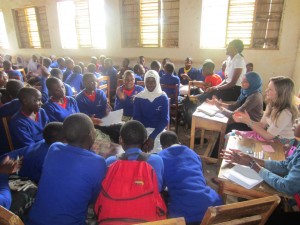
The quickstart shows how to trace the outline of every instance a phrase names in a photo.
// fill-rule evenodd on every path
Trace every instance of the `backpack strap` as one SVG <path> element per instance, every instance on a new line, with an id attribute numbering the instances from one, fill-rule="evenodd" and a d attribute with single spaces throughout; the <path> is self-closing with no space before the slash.
<path id="1" fill-rule="evenodd" d="M 137 161 L 147 161 L 150 156 L 151 155 L 143 152 L 139 153 L 138 156 Z M 117 159 L 122 160 L 128 160 L 128 156 L 133 155 L 137 155 L 137 153 L 129 154 L 123 153 L 118 154 L 116 155 Z"/>

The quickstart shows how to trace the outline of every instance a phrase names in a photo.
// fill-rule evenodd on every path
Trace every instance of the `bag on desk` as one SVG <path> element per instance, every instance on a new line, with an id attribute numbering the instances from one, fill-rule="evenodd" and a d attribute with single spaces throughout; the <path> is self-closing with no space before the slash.
<path id="1" fill-rule="evenodd" d="M 183 105 L 182 116 L 184 124 L 188 126 L 189 128 L 191 127 L 192 115 L 195 111 L 198 106 L 197 102 L 191 101 L 188 96 L 183 100 Z"/>

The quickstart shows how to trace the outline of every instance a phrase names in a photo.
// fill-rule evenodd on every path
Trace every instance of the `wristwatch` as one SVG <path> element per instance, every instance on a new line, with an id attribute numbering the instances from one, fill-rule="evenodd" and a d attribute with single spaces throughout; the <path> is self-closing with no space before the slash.
<path id="1" fill-rule="evenodd" d="M 252 169 L 254 165 L 255 163 L 256 165 L 256 161 L 254 160 L 253 160 L 249 163 L 249 167 Z"/>

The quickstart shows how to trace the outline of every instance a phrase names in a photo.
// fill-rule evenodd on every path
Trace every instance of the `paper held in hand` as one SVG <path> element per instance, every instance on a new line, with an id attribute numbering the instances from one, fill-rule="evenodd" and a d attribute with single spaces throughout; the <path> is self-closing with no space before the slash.
<path id="1" fill-rule="evenodd" d="M 210 116 L 216 116 L 214 115 L 220 111 L 217 106 L 204 102 L 199 106 L 197 107 L 197 111 L 200 111 Z"/>
<path id="2" fill-rule="evenodd" d="M 263 181 L 263 179 L 252 169 L 247 166 L 237 165 L 236 165 L 232 168 L 231 168 L 227 174 L 223 174 L 225 177 L 242 186 L 247 189 L 251 189 L 252 188 Z"/>

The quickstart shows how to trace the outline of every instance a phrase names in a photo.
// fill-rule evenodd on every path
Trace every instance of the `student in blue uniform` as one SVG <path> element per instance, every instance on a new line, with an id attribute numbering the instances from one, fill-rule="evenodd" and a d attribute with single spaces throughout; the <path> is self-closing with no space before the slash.
<path id="1" fill-rule="evenodd" d="M 123 116 L 130 117 L 132 117 L 133 113 L 133 105 L 135 96 L 140 92 L 144 90 L 143 86 L 135 85 L 135 81 L 134 72 L 130 70 L 128 70 L 124 72 L 124 85 L 120 86 L 117 90 L 116 93 L 116 97 L 114 106 L 114 110 L 124 109 L 123 110 Z"/>
<path id="2" fill-rule="evenodd" d="M 61 80 L 62 80 L 63 76 L 62 71 L 59 69 L 55 68 L 53 69 L 52 69 L 50 73 L 51 75 L 51 77 L 55 77 Z M 63 83 L 65 87 L 66 92 L 66 96 L 70 96 L 71 97 L 73 96 L 73 92 L 72 87 L 68 84 L 64 82 Z"/>
<path id="3" fill-rule="evenodd" d="M 87 70 L 89 73 L 93 73 L 96 77 L 96 78 L 100 78 L 101 76 L 101 74 L 95 71 L 97 71 L 97 68 L 95 64 L 94 63 L 90 63 L 89 65 L 88 63 Z"/>
<path id="4" fill-rule="evenodd" d="M 66 70 L 63 74 L 63 76 L 62 81 L 65 82 L 69 76 L 73 73 L 74 63 L 75 62 L 71 59 L 69 58 L 65 60 L 66 66 Z"/>
<path id="5" fill-rule="evenodd" d="M 83 81 L 85 88 L 86 89 L 83 90 L 77 95 L 76 99 L 80 112 L 81 112 L 91 117 L 99 118 L 100 119 L 106 116 L 106 112 L 107 100 L 105 93 L 101 90 L 97 89 L 97 81 L 95 75 L 92 73 L 86 73 L 83 77 Z"/>
<path id="6" fill-rule="evenodd" d="M 150 67 L 151 70 L 154 70 L 159 73 L 161 68 L 161 63 L 159 61 L 155 60 L 151 62 Z"/>
<path id="7" fill-rule="evenodd" d="M 19 80 L 23 82 L 23 77 L 20 71 L 16 70 L 13 70 L 12 67 L 12 63 L 9 61 L 5 60 L 3 63 L 3 67 L 6 74 L 8 75 L 9 79 L 14 79 Z"/>
<path id="8" fill-rule="evenodd" d="M 145 71 L 144 67 L 140 64 L 136 64 L 133 69 L 135 76 L 135 82 L 139 81 L 143 81 L 145 73 Z"/>
<path id="9" fill-rule="evenodd" d="M 125 153 L 128 157 L 128 160 L 136 160 L 141 152 L 142 152 L 141 148 L 143 144 L 147 137 L 147 132 L 144 126 L 138 121 L 132 120 L 127 122 L 121 127 L 120 134 L 120 143 L 125 151 Z M 157 155 L 155 154 L 151 154 L 147 161 L 153 168 L 155 170 L 158 181 L 158 186 L 160 193 L 162 190 L 162 179 L 164 172 L 164 168 L 162 159 Z M 111 164 L 117 160 L 117 156 L 112 156 L 106 159 L 107 166 L 111 165 Z"/>
<path id="10" fill-rule="evenodd" d="M 111 99 L 113 99 L 116 93 L 117 83 L 117 71 L 113 66 L 113 62 L 111 58 L 106 58 L 104 62 L 105 71 L 103 75 L 105 76 L 109 76 L 110 78 L 110 95 Z"/>
<path id="11" fill-rule="evenodd" d="M 160 135 L 160 140 L 163 150 L 158 155 L 163 159 L 164 167 L 163 184 L 167 189 L 169 198 L 168 199 L 168 217 L 173 218 L 180 217 L 184 217 L 188 225 L 199 225 L 206 211 L 209 206 L 215 206 L 223 204 L 221 197 L 211 188 L 207 186 L 202 170 L 202 163 L 200 157 L 192 150 L 186 146 L 180 145 L 176 133 L 170 131 L 166 131 Z"/>
<path id="12" fill-rule="evenodd" d="M 64 85 L 62 81 L 56 78 L 52 77 L 51 77 L 46 80 L 46 85 L 49 92 L 50 97 L 47 102 L 43 105 L 44 110 L 45 110 L 49 117 L 50 121 L 54 121 L 63 122 L 66 117 L 72 114 L 76 113 L 80 112 L 79 111 L 76 100 L 73 98 L 65 95 L 65 89 Z"/>
<path id="13" fill-rule="evenodd" d="M 156 152 L 160 151 L 161 147 L 159 142 L 159 138 L 160 134 L 165 128 L 169 122 L 169 104 L 167 95 L 161 90 L 159 74 L 153 70 L 149 70 L 145 75 L 144 82 L 145 80 L 145 89 L 137 95 L 134 101 L 133 119 L 141 122 L 146 128 L 149 136 L 147 140 L 143 146 L 143 150 L 147 152 L 149 151 Z"/>
<path id="14" fill-rule="evenodd" d="M 49 122 L 45 127 L 43 131 L 43 139 L 29 146 L 19 149 L 10 152 L 0 157 L 4 159 L 7 155 L 11 159 L 15 160 L 22 157 L 22 166 L 17 174 L 22 177 L 27 177 L 31 180 L 38 184 L 40 178 L 45 157 L 51 144 L 55 142 L 62 141 L 63 137 L 62 132 L 62 122 Z"/>
<path id="15" fill-rule="evenodd" d="M 77 93 L 79 93 L 83 88 L 83 78 L 82 71 L 80 66 L 76 65 L 74 67 L 72 75 L 70 75 L 67 79 L 65 83 L 69 85 L 73 88 L 74 88 Z"/>
<path id="16" fill-rule="evenodd" d="M 178 85 L 178 93 L 177 97 L 179 96 L 180 80 L 178 76 L 174 75 L 174 72 L 175 68 L 173 63 L 167 62 L 169 63 L 166 63 L 164 68 L 165 72 L 165 74 L 161 77 L 160 82 L 161 84 L 172 85 Z M 164 88 L 163 90 L 168 96 L 175 95 L 174 90 L 173 90 L 169 88 Z"/>
<path id="17" fill-rule="evenodd" d="M 191 57 L 187 57 L 185 60 L 185 66 L 179 69 L 178 74 L 182 85 L 188 85 L 189 81 L 195 80 L 200 81 L 204 81 L 204 77 L 203 77 L 202 73 L 198 72 L 200 71 L 193 67 L 192 66 L 192 59 Z"/>
<path id="18" fill-rule="evenodd" d="M 19 91 L 18 96 L 19 100 L 22 105 L 20 111 L 15 114 L 11 119 L 9 126 L 12 138 L 13 144 L 15 149 L 30 145 L 43 139 L 42 132 L 45 126 L 49 121 L 49 119 L 45 111 L 41 107 L 42 104 L 41 99 L 41 93 L 37 89 L 29 87 L 31 88 L 23 88 Z"/>
<path id="19" fill-rule="evenodd" d="M 29 215 L 29 221 L 25 224 L 32 225 L 75 224 L 85 224 L 88 206 L 89 204 L 94 202 L 101 188 L 101 183 L 106 173 L 107 168 L 104 158 L 90 151 L 95 139 L 95 132 L 93 124 L 90 118 L 82 113 L 78 113 L 70 116 L 63 121 L 63 133 L 67 143 L 65 144 L 58 142 L 52 144 L 45 159 L 38 190 L 35 201 Z"/>

